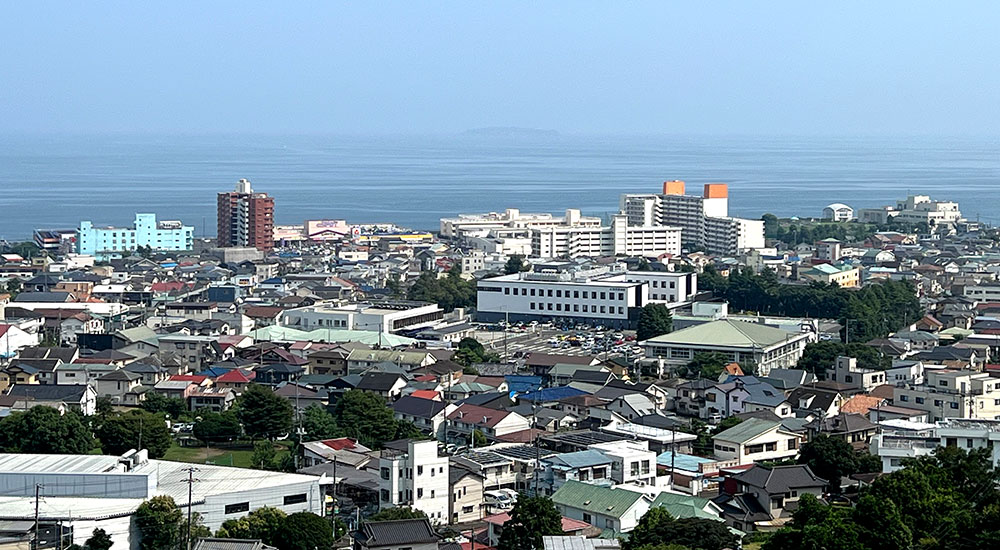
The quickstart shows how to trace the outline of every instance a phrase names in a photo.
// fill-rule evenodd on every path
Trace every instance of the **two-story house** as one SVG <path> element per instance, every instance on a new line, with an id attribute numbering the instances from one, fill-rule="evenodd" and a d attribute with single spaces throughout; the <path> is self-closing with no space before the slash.
<path id="1" fill-rule="evenodd" d="M 790 459 L 795 459 L 804 440 L 803 435 L 786 430 L 780 422 L 766 419 L 751 417 L 728 429 L 713 436 L 713 447 L 715 456 L 721 460 L 737 460 L 739 464 L 750 464 L 755 462 Z"/>
<path id="2" fill-rule="evenodd" d="M 720 495 L 713 501 L 722 508 L 724 518 L 727 524 L 736 529 L 749 532 L 763 528 L 773 529 L 790 522 L 792 512 L 796 509 L 798 500 L 805 494 L 811 494 L 819 498 L 828 482 L 816 476 L 807 465 L 780 466 L 769 468 L 755 464 L 751 468 L 727 475 L 720 487 Z"/>

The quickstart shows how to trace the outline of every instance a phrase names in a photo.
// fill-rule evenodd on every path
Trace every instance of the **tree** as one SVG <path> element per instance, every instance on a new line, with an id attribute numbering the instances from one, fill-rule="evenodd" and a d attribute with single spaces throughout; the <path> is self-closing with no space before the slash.
<path id="1" fill-rule="evenodd" d="M 126 413 L 112 414 L 100 420 L 95 430 L 95 435 L 100 443 L 103 454 L 120 455 L 131 449 L 147 449 L 149 454 L 150 458 L 161 458 L 172 444 L 172 438 L 164 420 L 157 415 L 139 410 L 133 410 Z"/>
<path id="2" fill-rule="evenodd" d="M 275 546 L 280 550 L 305 550 L 328 549 L 332 547 L 334 542 L 332 526 L 328 520 L 310 512 L 297 512 L 286 517 L 275 534 Z"/>
<path id="3" fill-rule="evenodd" d="M 504 267 L 504 273 L 509 275 L 530 270 L 530 265 L 526 265 L 523 255 L 513 254 L 508 259 Z"/>
<path id="4" fill-rule="evenodd" d="M 181 539 L 180 530 L 184 517 L 171 496 L 156 496 L 144 502 L 136 509 L 135 516 L 136 524 L 141 535 L 140 546 L 141 550 L 174 550 Z"/>
<path id="5" fill-rule="evenodd" d="M 650 263 L 645 257 L 641 257 L 637 263 L 635 270 L 638 271 L 650 271 L 651 267 Z"/>
<path id="6" fill-rule="evenodd" d="M 12 299 L 17 297 L 17 295 L 23 290 L 23 285 L 19 278 L 12 278 L 7 281 L 5 288 L 6 292 L 10 294 Z"/>
<path id="7" fill-rule="evenodd" d="M 81 420 L 81 416 L 74 413 L 60 414 L 58 410 L 45 406 L 37 406 L 22 412 L 15 412 L 0 421 L 0 451 L 11 453 L 63 454 L 88 454 L 94 447 L 94 439 L 90 430 Z"/>
<path id="8" fill-rule="evenodd" d="M 669 309 L 664 304 L 649 303 L 641 308 L 638 320 L 637 329 L 637 339 L 641 341 L 672 332 L 672 316 Z"/>
<path id="9" fill-rule="evenodd" d="M 252 511 L 245 516 L 237 519 L 226 520 L 217 532 L 215 536 L 223 538 L 250 539 L 259 539 L 268 545 L 275 545 L 277 533 L 288 514 L 279 509 L 265 506 Z"/>
<path id="10" fill-rule="evenodd" d="M 731 362 L 728 356 L 714 351 L 709 353 L 696 353 L 693 358 L 687 365 L 688 375 L 708 379 L 718 379 L 722 372 L 724 367 Z"/>
<path id="11" fill-rule="evenodd" d="M 327 439 L 339 436 L 341 431 L 336 422 L 334 417 L 323 407 L 317 404 L 312 404 L 303 411 L 301 421 L 303 429 L 310 440 L 316 440 Z"/>
<path id="12" fill-rule="evenodd" d="M 876 348 L 860 343 L 845 344 L 837 341 L 819 341 L 806 346 L 797 364 L 798 368 L 811 372 L 821 377 L 825 376 L 826 370 L 832 368 L 839 356 L 854 357 L 857 361 L 858 367 L 868 369 L 884 370 L 891 367 L 891 358 L 884 356 Z"/>
<path id="13" fill-rule="evenodd" d="M 685 518 L 675 519 L 664 508 L 651 508 L 641 519 L 623 546 L 623 550 L 637 550 L 641 547 L 674 544 L 704 550 L 721 550 L 725 548 L 736 548 L 740 540 L 728 530 L 724 522 L 700 518 Z"/>
<path id="14" fill-rule="evenodd" d="M 381 397 L 375 394 L 357 390 L 348 390 L 338 399 L 334 408 L 334 418 L 337 425 L 341 427 L 345 436 L 353 438 L 373 447 L 380 448 L 384 442 L 393 440 L 399 427 L 392 411 Z"/>
<path id="15" fill-rule="evenodd" d="M 178 538 L 182 541 L 182 545 L 186 547 L 185 541 L 190 541 L 192 548 L 197 540 L 202 538 L 211 537 L 212 533 L 210 529 L 203 524 L 201 513 L 193 512 L 191 519 L 191 526 L 188 530 L 188 521 L 186 517 L 182 519 L 179 529 L 179 533 Z"/>
<path id="16" fill-rule="evenodd" d="M 239 437 L 242 432 L 242 427 L 234 411 L 226 411 L 221 413 L 205 411 L 199 415 L 200 420 L 196 419 L 192 432 L 194 437 L 206 444 L 223 441 L 231 441 Z"/>
<path id="17" fill-rule="evenodd" d="M 529 497 L 522 493 L 510 513 L 510 519 L 505 525 L 499 541 L 498 550 L 539 550 L 543 548 L 542 537 L 548 535 L 562 535 L 561 514 L 557 511 L 551 498 L 542 496 Z"/>
<path id="18" fill-rule="evenodd" d="M 279 469 L 277 457 L 277 453 L 274 448 L 274 443 L 270 440 L 265 440 L 254 443 L 253 452 L 251 456 L 251 467 L 257 469 L 274 471 Z"/>
<path id="19" fill-rule="evenodd" d="M 829 482 L 829 491 L 839 493 L 841 485 L 841 478 L 856 473 L 859 466 L 857 454 L 851 445 L 842 439 L 829 437 L 828 435 L 820 433 L 810 441 L 802 445 L 798 460 L 799 464 L 806 464 L 819 477 Z"/>
<path id="20" fill-rule="evenodd" d="M 441 306 L 446 312 L 450 312 L 457 308 L 475 306 L 477 297 L 476 280 L 470 280 L 460 277 L 456 272 L 440 279 L 434 271 L 424 271 L 411 286 L 407 293 L 407 299 L 435 303 Z"/>
<path id="21" fill-rule="evenodd" d="M 426 518 L 427 516 L 423 511 L 404 506 L 400 507 L 386 508 L 370 516 L 367 520 L 372 522 L 397 520 Z"/>
<path id="22" fill-rule="evenodd" d="M 283 397 L 275 394 L 270 390 L 258 384 L 250 384 L 241 395 L 237 414 L 245 433 L 254 440 L 262 438 L 273 440 L 291 431 L 293 419 L 293 410 L 289 401 Z"/>
<path id="23" fill-rule="evenodd" d="M 451 359 L 455 362 L 466 367 L 475 363 L 492 362 L 498 362 L 500 359 L 498 354 L 487 351 L 485 347 L 479 342 L 473 338 L 467 337 L 459 341 L 456 352 Z"/>
<path id="24" fill-rule="evenodd" d="M 113 543 L 111 536 L 104 530 L 100 528 L 96 528 L 92 531 L 92 535 L 86 541 L 82 547 L 86 550 L 109 550 Z"/>
<path id="25" fill-rule="evenodd" d="M 471 432 L 470 442 L 473 447 L 485 447 L 488 443 L 486 436 L 478 429 Z"/>
<path id="26" fill-rule="evenodd" d="M 166 397 L 162 394 L 150 391 L 144 394 L 144 399 L 140 405 L 142 409 L 148 412 L 155 413 L 167 414 L 171 419 L 176 420 L 187 412 L 187 405 L 183 399 Z"/>
<path id="27" fill-rule="evenodd" d="M 95 407 L 95 412 L 98 417 L 105 417 L 114 412 L 114 406 L 110 397 L 105 396 L 96 398 Z"/>

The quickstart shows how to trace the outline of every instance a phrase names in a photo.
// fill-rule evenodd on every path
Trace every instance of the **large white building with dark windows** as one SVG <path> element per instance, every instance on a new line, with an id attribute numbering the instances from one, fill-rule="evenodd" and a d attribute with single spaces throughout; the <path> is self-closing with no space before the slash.
<path id="1" fill-rule="evenodd" d="M 675 306 L 690 300 L 697 291 L 697 275 L 692 273 L 591 270 L 582 272 L 538 273 L 528 272 L 483 279 L 478 282 L 477 318 L 482 322 L 512 321 L 560 321 L 574 323 L 598 324 L 616 328 L 632 328 L 637 321 L 639 309 L 649 303 L 662 303 Z"/>
<path id="2" fill-rule="evenodd" d="M 728 185 L 721 183 L 705 184 L 703 195 L 686 195 L 684 181 L 664 181 L 662 194 L 625 194 L 620 197 L 620 209 L 627 217 L 629 225 L 640 226 L 668 226 L 681 228 L 682 246 L 689 248 L 701 248 L 712 254 L 735 255 L 747 250 L 765 247 L 763 221 L 730 217 L 728 210 Z"/>

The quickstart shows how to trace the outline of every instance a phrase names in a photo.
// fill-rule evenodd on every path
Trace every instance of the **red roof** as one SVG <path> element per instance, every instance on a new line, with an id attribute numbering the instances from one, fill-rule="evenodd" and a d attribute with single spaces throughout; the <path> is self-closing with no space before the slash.
<path id="1" fill-rule="evenodd" d="M 440 396 L 439 392 L 431 390 L 415 390 L 410 396 L 423 399 L 433 400 L 437 401 L 440 400 Z"/>
<path id="2" fill-rule="evenodd" d="M 0 324 L 0 337 L 7 333 L 7 332 L 11 326 L 12 325 L 6 324 Z"/>
<path id="3" fill-rule="evenodd" d="M 497 439 L 504 442 L 513 443 L 532 443 L 539 435 L 544 433 L 544 430 L 533 428 L 517 431 L 498 436 Z"/>
<path id="4" fill-rule="evenodd" d="M 356 441 L 346 437 L 342 438 L 323 440 L 321 443 L 335 450 L 354 449 L 356 446 Z"/>
<path id="5" fill-rule="evenodd" d="M 452 420 L 459 420 L 465 423 L 488 427 L 492 428 L 511 413 L 508 411 L 497 410 L 465 403 L 447 417 Z"/>
<path id="6" fill-rule="evenodd" d="M 437 380 L 436 376 L 432 374 L 423 374 L 423 375 L 416 376 L 414 380 L 418 382 L 432 382 Z"/>
<path id="7" fill-rule="evenodd" d="M 153 283 L 150 287 L 151 292 L 168 292 L 181 290 L 188 286 L 188 284 L 182 281 L 167 281 L 165 282 L 161 282 Z"/>
<path id="8" fill-rule="evenodd" d="M 561 519 L 562 528 L 564 532 L 573 532 L 589 528 L 591 524 L 563 516 Z M 482 520 L 488 523 L 501 526 L 511 519 L 510 514 L 505 512 L 487 516 Z"/>
<path id="9" fill-rule="evenodd" d="M 251 381 L 256 374 L 252 372 L 245 372 L 241 369 L 233 369 L 216 378 L 216 382 L 237 383 L 247 383 Z"/>

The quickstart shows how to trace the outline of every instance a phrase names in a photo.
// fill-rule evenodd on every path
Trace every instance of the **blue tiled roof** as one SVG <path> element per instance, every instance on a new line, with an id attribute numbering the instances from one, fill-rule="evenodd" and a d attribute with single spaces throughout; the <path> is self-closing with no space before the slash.
<path id="1" fill-rule="evenodd" d="M 521 393 L 530 392 L 535 390 L 542 386 L 543 380 L 541 376 L 525 375 L 506 375 L 504 378 L 508 385 L 508 391 L 515 393 Z"/>
<path id="2" fill-rule="evenodd" d="M 534 402 L 535 401 L 543 402 L 554 401 L 576 396 L 589 394 L 590 393 L 573 387 L 565 386 L 556 386 L 558 387 L 545 388 L 535 391 L 527 392 L 519 395 L 518 398 L 521 400 Z"/>

